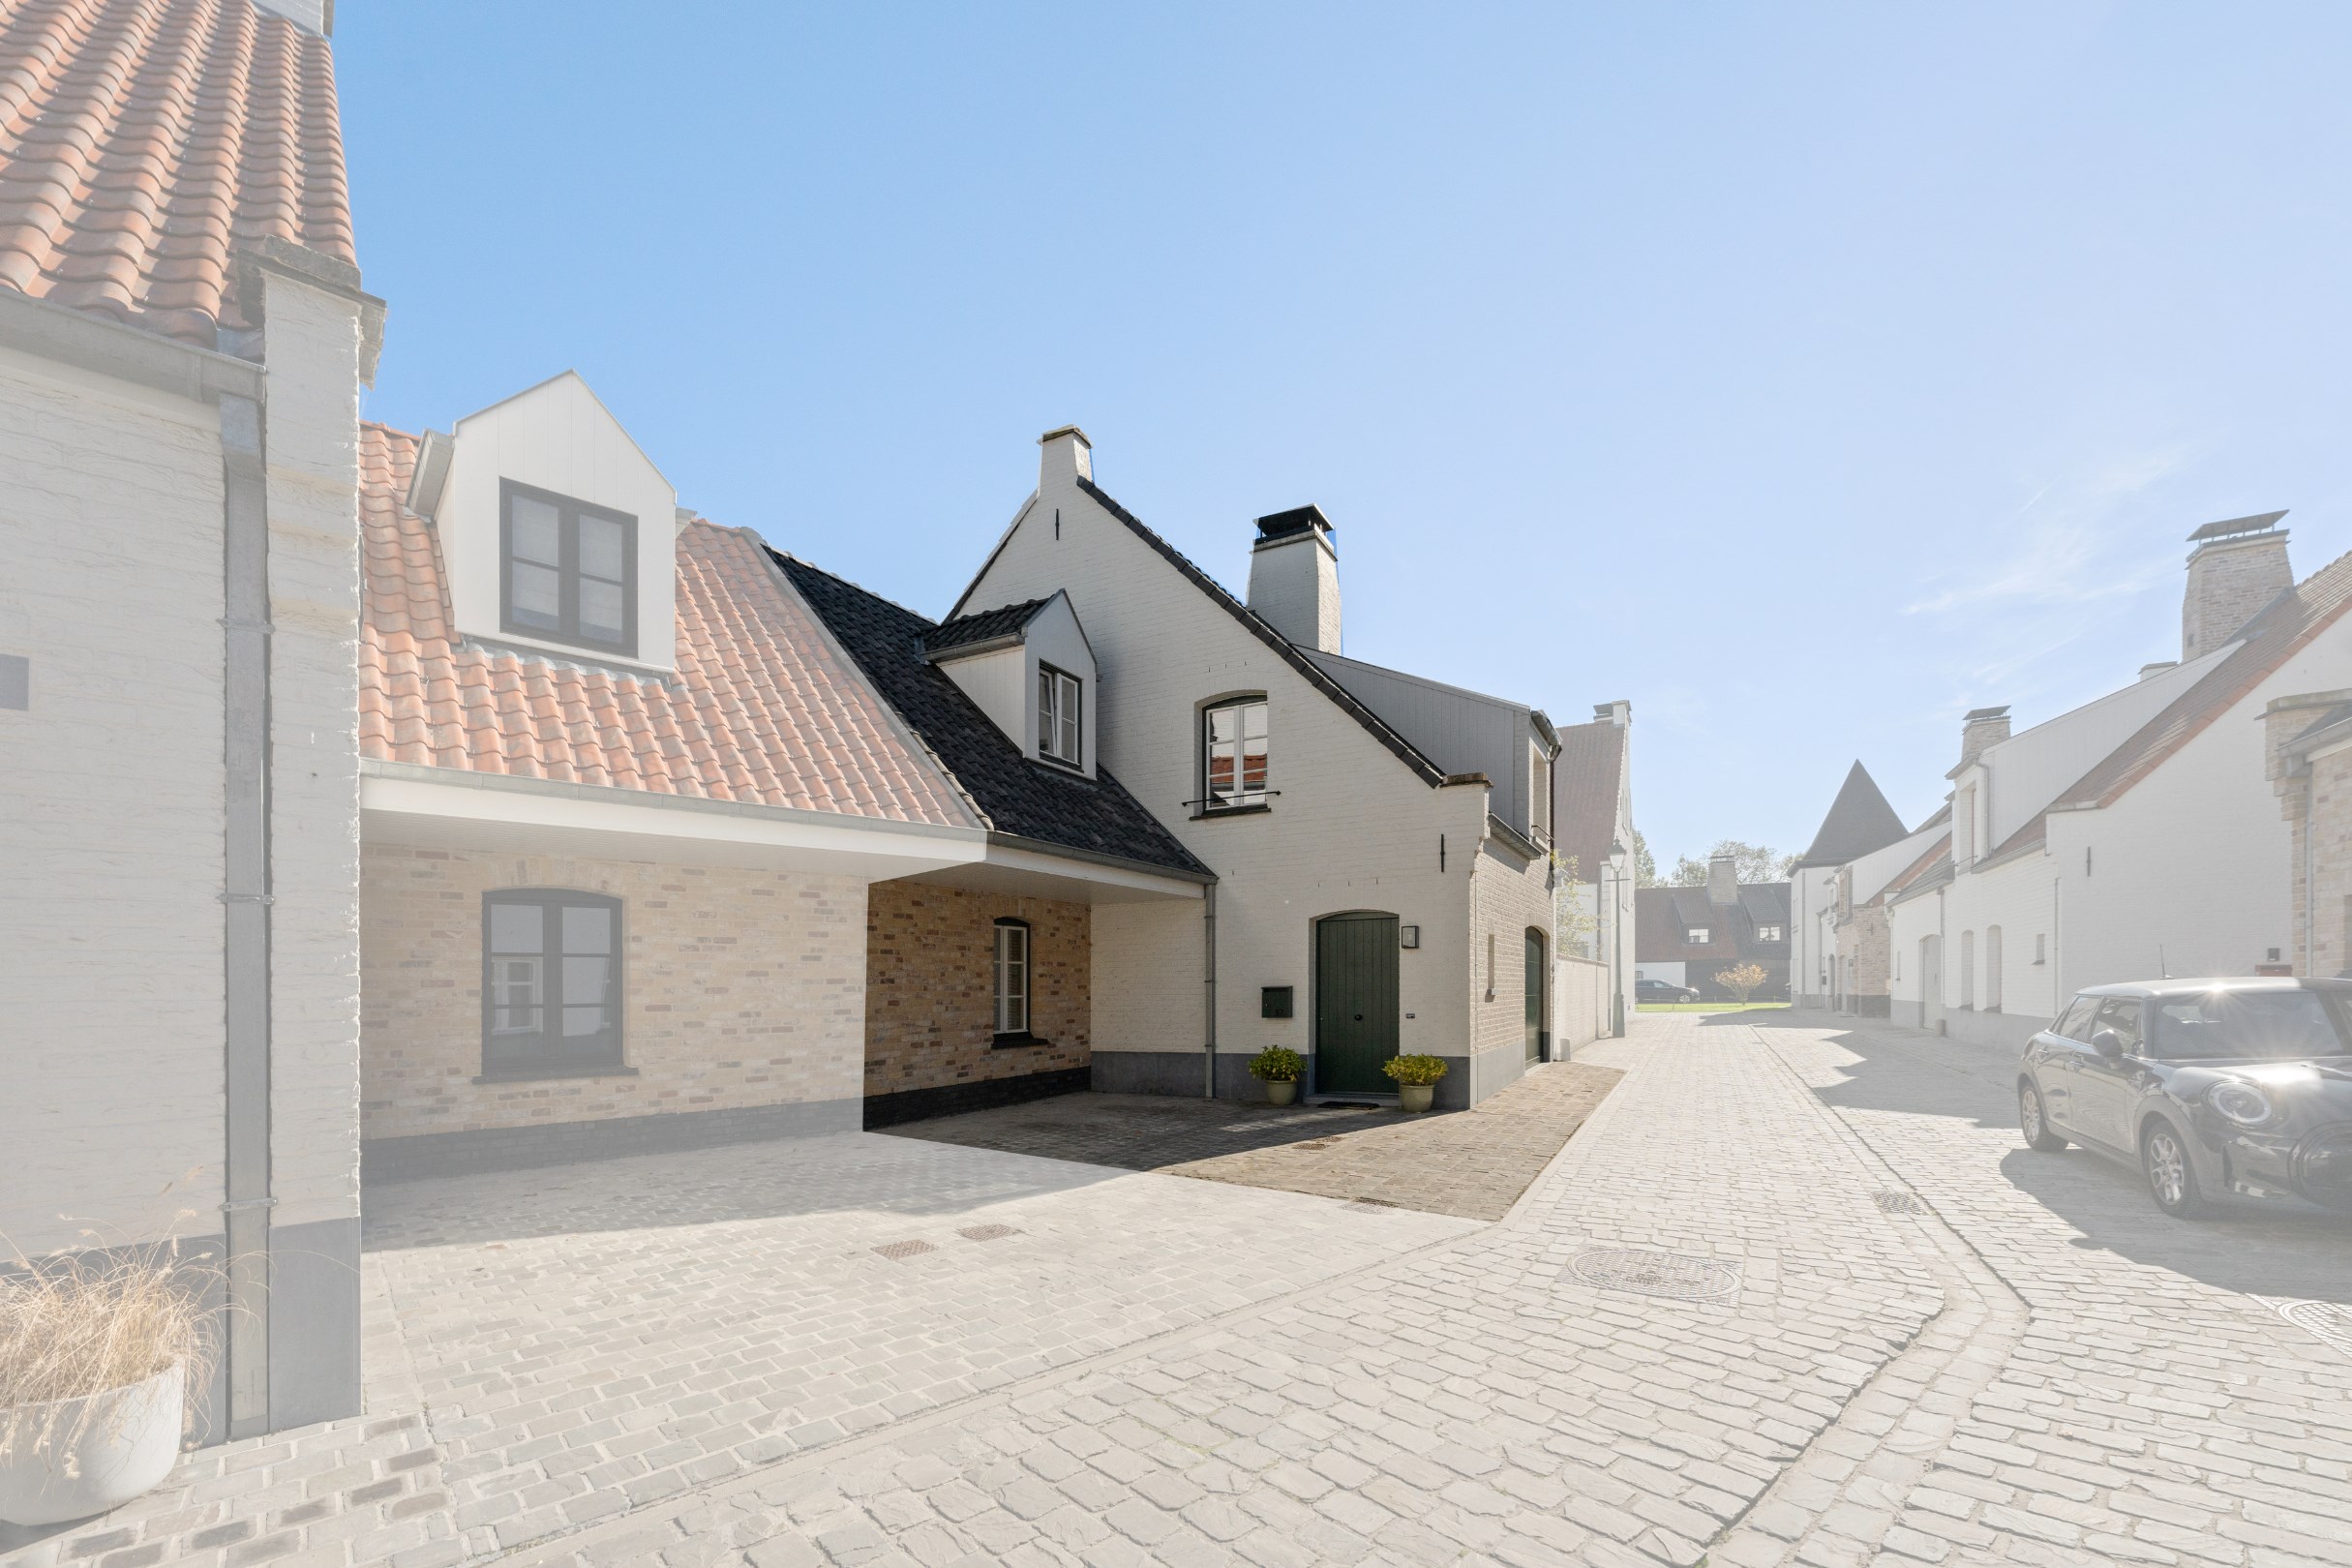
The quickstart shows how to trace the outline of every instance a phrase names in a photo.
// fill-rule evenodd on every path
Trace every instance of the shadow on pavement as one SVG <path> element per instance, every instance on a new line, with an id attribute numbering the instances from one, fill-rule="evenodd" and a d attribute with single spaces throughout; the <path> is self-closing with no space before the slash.
<path id="1" fill-rule="evenodd" d="M 2027 1196 L 2074 1232 L 2067 1245 L 2086 1251 L 2100 1251 L 2238 1293 L 2352 1302 L 2352 1215 L 2230 1207 L 2209 1221 L 2178 1221 L 2156 1208 L 2135 1169 L 2074 1146 L 2057 1155 L 2028 1150 L 2015 1131 L 2015 1052 L 1886 1026 L 1861 1027 L 1823 1014 L 1779 1014 L 1771 1020 L 1739 1019 L 1761 1030 L 1801 1031 L 1837 1047 L 1852 1059 L 1837 1064 L 1841 1081 L 1813 1091 L 1823 1103 L 1840 1109 L 1956 1119 L 2014 1141 L 1981 1175 Z"/>

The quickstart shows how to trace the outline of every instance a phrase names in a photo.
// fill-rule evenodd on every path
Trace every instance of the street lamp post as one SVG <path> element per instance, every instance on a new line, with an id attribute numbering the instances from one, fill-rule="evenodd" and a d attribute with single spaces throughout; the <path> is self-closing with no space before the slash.
<path id="1" fill-rule="evenodd" d="M 1626 1033 L 1623 986 L 1623 956 L 1621 893 L 1628 852 L 1621 841 L 1613 840 L 1608 853 L 1608 868 L 1612 874 L 1610 887 L 1611 898 L 1610 908 L 1613 950 L 1610 967 L 1612 979 L 1611 1010 L 1613 1038 L 1623 1038 Z"/>

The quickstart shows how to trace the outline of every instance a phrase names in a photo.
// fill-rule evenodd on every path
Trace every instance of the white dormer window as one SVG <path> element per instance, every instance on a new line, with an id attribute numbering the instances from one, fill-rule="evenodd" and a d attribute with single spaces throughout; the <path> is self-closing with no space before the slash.
<path id="1" fill-rule="evenodd" d="M 506 632 L 580 645 L 631 657 L 636 651 L 636 518 L 510 480 L 501 480 L 501 622 Z"/>
<path id="2" fill-rule="evenodd" d="M 1079 678 L 1049 665 L 1040 664 L 1038 672 L 1039 710 L 1038 748 L 1041 756 L 1073 768 L 1083 768 L 1082 720 L 1082 684 Z"/>
<path id="3" fill-rule="evenodd" d="M 1686 941 L 1688 945 L 1704 946 L 1710 942 L 1710 929 L 1706 927 L 1693 927 L 1686 930 Z"/>

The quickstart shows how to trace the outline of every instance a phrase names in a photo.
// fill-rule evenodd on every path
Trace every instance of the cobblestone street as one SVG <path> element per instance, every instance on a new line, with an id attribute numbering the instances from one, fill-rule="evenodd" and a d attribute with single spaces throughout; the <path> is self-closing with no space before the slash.
<path id="1" fill-rule="evenodd" d="M 193 1454 L 161 1493 L 7 1555 L 9 1563 L 398 1564 L 749 1565 L 1545 1563 L 2218 1562 L 2260 1568 L 2352 1562 L 2352 1355 L 2283 1317 L 2272 1302 L 2352 1301 L 2352 1226 L 2272 1215 L 2184 1226 L 2155 1212 L 2132 1176 L 2079 1153 L 2030 1154 L 2009 1124 L 2010 1057 L 1939 1039 L 1779 1015 L 1647 1017 L 1582 1058 L 1627 1075 L 1497 1223 L 898 1137 L 863 1136 L 383 1188 L 370 1196 L 368 1417 Z"/>

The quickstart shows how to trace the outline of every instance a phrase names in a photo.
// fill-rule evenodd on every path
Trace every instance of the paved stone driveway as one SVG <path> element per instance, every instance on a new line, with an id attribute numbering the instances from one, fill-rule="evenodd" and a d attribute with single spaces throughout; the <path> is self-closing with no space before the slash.
<path id="1" fill-rule="evenodd" d="M 507 1190 L 420 1183 L 368 1258 L 378 1304 L 370 1419 L 206 1452 L 154 1498 L 35 1548 L 27 1560 L 437 1564 L 499 1550 L 520 1565 L 1328 1564 L 2216 1562 L 2262 1568 L 2352 1563 L 2352 1356 L 2273 1312 L 2267 1297 L 2352 1302 L 2352 1227 L 2278 1217 L 2185 1227 L 2154 1213 L 2131 1176 L 2078 1154 L 2030 1155 L 2009 1127 L 2008 1059 L 1953 1042 L 1783 1016 L 1769 1021 L 1663 1016 L 1590 1056 L 1629 1074 L 1502 1222 L 1485 1225 L 1320 1198 L 884 1138 L 846 1139 L 836 1158 L 876 1162 L 836 1176 L 778 1149 L 717 1152 L 692 1180 L 615 1183 L 610 1166 L 542 1174 Z M 1596 1285 L 1599 1248 L 1641 1253 L 1651 1282 L 1736 1283 L 1714 1300 L 1668 1300 Z M 771 1453 L 713 1442 L 740 1423 L 788 1438 L 822 1407 L 831 1427 Z M 920 1402 L 948 1363 L 967 1368 L 960 1393 Z M 387 1346 L 415 1347 L 407 1385 L 387 1377 Z M 633 1501 L 628 1482 L 656 1474 L 686 1487 Z M 757 1286 L 715 1259 L 747 1248 Z M 899 1240 L 934 1249 L 896 1259 L 871 1250 Z M 771 1383 L 804 1361 L 824 1369 L 811 1382 Z M 1658 1262 L 1660 1250 L 1705 1260 L 1692 1272 Z M 729 1173 L 738 1156 L 786 1163 Z"/>
<path id="2" fill-rule="evenodd" d="M 1268 1106 L 1154 1096 L 1082 1094 L 893 1129 L 900 1135 L 1386 1205 L 1488 1221 L 1500 1220 L 1622 1075 L 1620 1070 L 1579 1062 L 1558 1064 L 1527 1075 L 1469 1111 L 1419 1116 L 1344 1106 Z"/>

